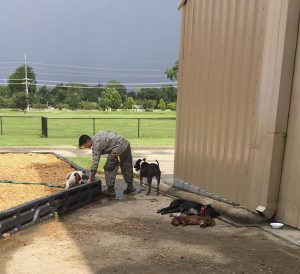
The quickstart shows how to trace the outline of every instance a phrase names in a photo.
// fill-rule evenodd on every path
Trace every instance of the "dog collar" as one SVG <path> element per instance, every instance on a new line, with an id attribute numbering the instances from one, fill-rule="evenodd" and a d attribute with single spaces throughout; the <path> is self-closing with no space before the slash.
<path id="1" fill-rule="evenodd" d="M 206 204 L 205 206 L 201 206 L 200 209 L 200 214 L 201 216 L 205 216 L 205 211 L 207 207 Z"/>

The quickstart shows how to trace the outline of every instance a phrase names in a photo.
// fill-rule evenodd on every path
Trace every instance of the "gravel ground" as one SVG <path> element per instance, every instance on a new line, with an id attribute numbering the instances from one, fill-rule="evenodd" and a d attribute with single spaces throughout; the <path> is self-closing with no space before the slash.
<path id="1" fill-rule="evenodd" d="M 258 273 L 299 273 L 300 265 L 300 249 L 255 227 L 236 228 L 218 219 L 216 221 L 216 226 L 202 229 L 198 226 L 175 227 L 170 224 L 171 218 L 156 213 L 156 210 L 169 204 L 171 199 L 165 196 L 156 196 L 154 192 L 148 197 L 143 192 L 116 200 L 103 199 L 91 205 L 87 206 L 62 217 L 45 222 L 0 241 L 0 274 L 31 273 L 78 273 L 82 274 L 89 273 Z M 121 191 L 125 186 L 118 182 L 117 187 Z"/>

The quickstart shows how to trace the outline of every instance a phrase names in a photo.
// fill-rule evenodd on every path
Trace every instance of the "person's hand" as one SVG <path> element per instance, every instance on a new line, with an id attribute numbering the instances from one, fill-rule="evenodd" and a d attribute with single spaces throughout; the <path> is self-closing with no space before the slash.
<path id="1" fill-rule="evenodd" d="M 93 183 L 94 180 L 95 179 L 90 177 L 87 182 L 88 183 Z"/>

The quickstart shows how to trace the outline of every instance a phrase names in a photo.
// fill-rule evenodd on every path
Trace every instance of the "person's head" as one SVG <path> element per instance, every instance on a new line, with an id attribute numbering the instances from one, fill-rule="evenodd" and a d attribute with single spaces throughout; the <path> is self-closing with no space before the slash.
<path id="1" fill-rule="evenodd" d="M 83 147 L 86 148 L 91 148 L 92 146 L 92 140 L 90 136 L 86 135 L 81 135 L 79 138 L 79 148 Z"/>

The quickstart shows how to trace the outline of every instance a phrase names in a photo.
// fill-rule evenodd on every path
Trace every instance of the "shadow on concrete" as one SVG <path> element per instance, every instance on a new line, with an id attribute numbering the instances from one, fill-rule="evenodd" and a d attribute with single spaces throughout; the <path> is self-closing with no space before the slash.
<path id="1" fill-rule="evenodd" d="M 1 270 L 3 274 L 10 274 L 7 263 L 17 262 L 18 253 L 28 246 L 32 246 L 33 250 L 25 254 L 38 257 L 41 268 L 31 273 L 54 273 L 51 264 L 56 264 L 55 268 L 61 266 L 61 272 L 72 273 L 253 273 L 257 272 L 266 273 L 298 273 L 300 265 L 300 251 L 285 245 L 281 242 L 272 240 L 262 231 L 255 228 L 236 228 L 217 220 L 216 227 L 201 229 L 197 226 L 175 227 L 170 224 L 170 218 L 156 213 L 156 210 L 170 202 L 168 197 L 152 195 L 146 196 L 143 190 L 141 193 L 125 196 L 119 200 L 104 198 L 97 202 L 62 216 L 58 220 L 59 226 L 47 235 L 49 231 L 47 227 L 53 223 L 50 221 L 19 233 L 0 243 L 2 252 L 6 255 L 0 259 Z M 120 181 L 115 185 L 119 192 L 125 189 L 126 185 Z M 48 250 L 46 246 L 36 247 L 39 242 L 50 246 L 55 241 L 55 246 Z M 78 250 L 79 255 L 73 255 L 68 253 L 70 249 Z M 72 268 L 67 269 L 61 258 L 71 264 Z M 90 271 L 79 270 L 82 264 L 86 265 Z M 46 272 L 44 266 L 51 261 Z"/>

